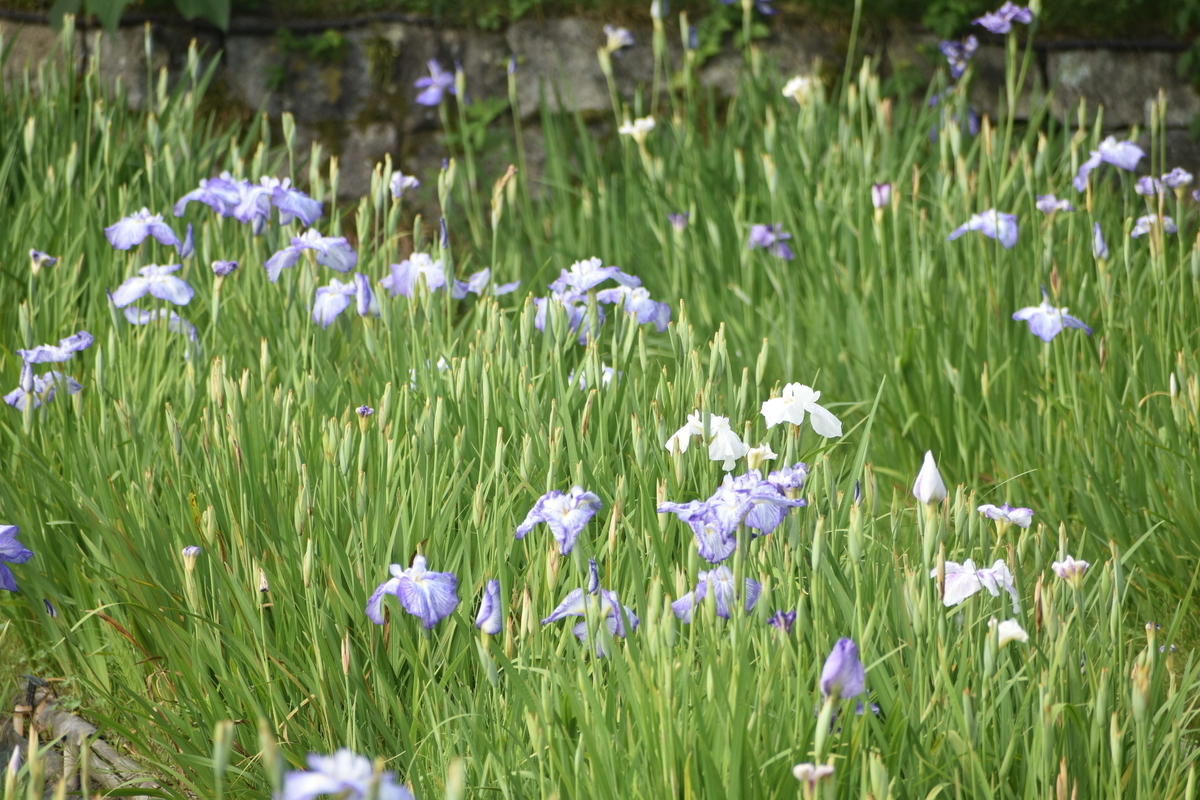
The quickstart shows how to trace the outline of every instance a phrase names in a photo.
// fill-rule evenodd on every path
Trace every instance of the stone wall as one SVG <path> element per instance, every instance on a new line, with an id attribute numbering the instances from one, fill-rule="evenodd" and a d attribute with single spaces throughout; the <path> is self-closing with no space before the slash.
<path id="1" fill-rule="evenodd" d="M 270 23 L 236 19 L 228 34 L 168 24 L 152 25 L 150 49 L 142 26 L 122 27 L 114 36 L 93 31 L 78 34 L 77 59 L 98 56 L 102 76 L 123 86 L 131 106 L 140 107 L 147 99 L 147 50 L 154 74 L 163 67 L 175 75 L 183 69 L 189 41 L 195 37 L 208 54 L 222 53 L 219 76 L 221 96 L 247 113 L 260 108 L 276 118 L 286 110 L 295 116 L 302 145 L 321 139 L 326 153 L 339 155 L 342 194 L 356 196 L 366 192 L 373 167 L 387 152 L 406 173 L 423 174 L 440 161 L 438 110 L 416 105 L 413 81 L 427 73 L 426 62 L 436 58 L 445 66 L 461 63 L 471 98 L 507 97 L 507 68 L 511 53 L 518 57 L 518 104 L 523 118 L 537 115 L 540 93 L 597 123 L 599 133 L 612 133 L 608 86 L 597 62 L 596 49 L 604 40 L 601 21 L 581 18 L 518 21 L 502 33 L 439 28 L 422 21 L 337 21 L 345 45 L 335 58 L 322 60 L 282 50 Z M 1200 110 L 1200 96 L 1176 74 L 1177 52 L 1131 49 L 1118 43 L 1111 48 L 1046 49 L 1040 52 L 1028 86 L 1035 97 L 1054 86 L 1053 113 L 1073 123 L 1080 98 L 1093 110 L 1103 103 L 1105 125 L 1116 129 L 1147 124 L 1148 106 L 1162 88 L 1168 96 L 1171 158 L 1200 172 L 1200 149 L 1193 145 L 1185 129 Z M 821 63 L 836 67 L 844 48 L 844 33 L 797 20 L 775 20 L 770 38 L 760 41 L 764 62 L 776 64 L 784 75 L 811 73 Z M 916 71 L 928 80 L 938 65 L 929 59 L 937 40 L 921 31 L 891 31 L 885 41 L 866 43 L 888 72 Z M 18 78 L 51 54 L 57 37 L 45 25 L 0 21 L 6 39 L 16 39 L 2 75 L 6 81 Z M 1004 86 L 1004 52 L 1000 44 L 984 44 L 976 56 L 972 101 L 982 113 L 995 114 Z M 653 80 L 651 28 L 633 28 L 638 45 L 612 57 L 619 90 L 627 96 Z M 721 97 L 734 93 L 744 64 L 741 53 L 730 49 L 709 59 L 699 72 L 700 82 Z M 677 35 L 667 35 L 672 64 L 679 65 L 683 56 Z M 537 130 L 528 133 L 531 161 L 537 162 Z M 1027 113 L 1027 98 L 1017 112 Z"/>

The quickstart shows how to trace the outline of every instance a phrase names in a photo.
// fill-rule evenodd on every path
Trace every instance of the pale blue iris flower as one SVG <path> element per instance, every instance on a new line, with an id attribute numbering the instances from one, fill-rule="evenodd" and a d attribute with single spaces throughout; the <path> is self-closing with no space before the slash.
<path id="1" fill-rule="evenodd" d="M 0 589 L 12 592 L 17 592 L 18 588 L 13 574 L 7 564 L 24 564 L 35 555 L 15 538 L 19 530 L 17 526 L 11 525 L 0 525 Z"/>
<path id="2" fill-rule="evenodd" d="M 427 253 L 413 253 L 409 258 L 398 264 L 391 264 L 391 274 L 378 282 L 387 289 L 392 297 L 400 296 L 412 297 L 416 287 L 417 278 L 423 277 L 428 288 L 432 292 L 444 286 L 446 282 L 445 273 L 441 259 L 434 261 Z"/>
<path id="3" fill-rule="evenodd" d="M 729 619 L 737 601 L 736 582 L 733 573 L 726 566 L 719 566 L 712 570 L 699 572 L 696 588 L 671 604 L 673 612 L 684 624 L 690 624 L 693 620 L 694 610 L 706 597 L 709 591 L 713 592 L 716 614 L 720 618 Z M 747 577 L 744 582 L 743 605 L 746 612 L 752 611 L 757 602 L 762 590 L 761 584 Z"/>
<path id="4" fill-rule="evenodd" d="M 354 754 L 349 748 L 342 748 L 330 757 L 311 753 L 307 757 L 309 770 L 290 771 L 285 777 L 280 800 L 311 800 L 323 796 L 336 797 L 342 800 L 413 800 L 412 794 L 403 786 L 397 783 L 392 772 L 382 772 L 377 779 L 371 759 Z"/>
<path id="5" fill-rule="evenodd" d="M 301 254 L 305 249 L 315 251 L 317 263 L 343 273 L 351 271 L 357 265 L 358 255 L 350 246 L 345 237 L 323 237 L 316 229 L 310 229 L 297 237 L 293 237 L 289 245 L 272 255 L 264 265 L 271 282 L 276 282 L 283 270 L 293 267 L 298 261 Z"/>
<path id="6" fill-rule="evenodd" d="M 1092 329 L 1083 322 L 1067 313 L 1067 308 L 1056 308 L 1050 304 L 1048 295 L 1043 288 L 1043 302 L 1038 306 L 1026 307 L 1016 312 L 1011 316 L 1014 320 L 1027 322 L 1032 333 L 1037 336 L 1044 342 L 1049 343 L 1061 332 L 1066 328 L 1076 328 L 1084 330 L 1087 335 L 1092 335 Z"/>
<path id="7" fill-rule="evenodd" d="M 1102 140 L 1098 150 L 1091 151 L 1090 156 L 1081 166 L 1073 182 L 1075 189 L 1080 192 L 1086 191 L 1088 178 L 1091 171 L 1106 163 L 1128 171 L 1136 169 L 1137 164 L 1146 153 L 1133 141 L 1118 142 L 1112 135 Z"/>
<path id="8" fill-rule="evenodd" d="M 447 91 L 451 94 L 456 94 L 455 79 L 454 73 L 443 70 L 437 60 L 430 60 L 427 64 L 431 76 L 418 78 L 413 86 L 423 89 L 416 98 L 416 103 L 427 106 L 435 106 L 440 105 Z"/>
<path id="9" fill-rule="evenodd" d="M 393 594 L 408 613 L 419 618 L 426 629 L 432 629 L 438 622 L 451 614 L 458 604 L 456 575 L 450 572 L 435 572 L 427 570 L 425 556 L 416 555 L 411 566 L 407 570 L 396 564 L 390 565 L 391 578 L 379 585 L 368 601 L 365 611 L 368 618 L 376 624 L 383 625 L 382 606 L 384 595 Z"/>
<path id="10" fill-rule="evenodd" d="M 988 237 L 999 241 L 1005 249 L 1011 249 L 1018 241 L 1018 229 L 1017 218 L 1015 214 L 1000 213 L 993 208 L 978 214 L 973 214 L 967 222 L 957 228 L 947 237 L 947 241 L 952 241 L 960 237 L 969 231 L 977 231 Z"/>
<path id="11" fill-rule="evenodd" d="M 481 295 L 485 294 L 491 282 L 491 272 L 489 267 L 472 274 L 467 281 L 461 281 L 455 280 L 451 289 L 451 297 L 455 299 L 464 299 L 469 292 Z M 520 281 L 497 285 L 493 287 L 491 294 L 498 296 L 513 292 L 519 287 Z"/>
<path id="12" fill-rule="evenodd" d="M 500 585 L 498 580 L 492 579 L 486 583 L 475 625 L 484 633 L 490 635 L 498 635 L 502 629 L 502 607 L 500 601 Z"/>
<path id="13" fill-rule="evenodd" d="M 161 265 L 152 264 L 140 269 L 138 276 L 129 278 L 110 295 L 113 304 L 118 308 L 122 308 L 149 294 L 153 297 L 178 305 L 187 305 L 194 295 L 194 290 L 187 282 L 172 273 L 180 269 L 181 265 Z"/>
<path id="14" fill-rule="evenodd" d="M 554 538 L 559 543 L 560 554 L 566 555 L 570 553 L 581 531 L 603 505 L 599 497 L 576 485 L 566 493 L 551 490 L 538 499 L 523 521 L 515 530 L 515 538 L 522 539 L 539 523 L 544 523 L 549 527 Z"/>
<path id="15" fill-rule="evenodd" d="M 164 222 L 161 214 L 151 214 L 146 207 L 132 215 L 124 218 L 104 230 L 105 234 L 113 248 L 121 250 L 129 250 L 151 236 L 164 245 L 179 248 L 182 244 L 174 230 Z"/>
<path id="16" fill-rule="evenodd" d="M 82 330 L 61 340 L 58 345 L 39 345 L 28 350 L 19 349 L 15 352 L 28 364 L 59 363 L 69 360 L 77 353 L 91 346 L 94 340 L 91 334 Z"/>

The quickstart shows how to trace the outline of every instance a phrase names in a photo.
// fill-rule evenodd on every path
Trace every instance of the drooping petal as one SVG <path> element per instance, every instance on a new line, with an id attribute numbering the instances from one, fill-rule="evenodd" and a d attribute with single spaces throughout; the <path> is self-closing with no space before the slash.
<path id="1" fill-rule="evenodd" d="M 173 275 L 159 275 L 151 279 L 146 290 L 154 297 L 167 301 L 176 305 L 187 305 L 194 295 L 194 289 L 182 279 Z"/>
<path id="2" fill-rule="evenodd" d="M 264 264 L 270 282 L 275 283 L 284 269 L 292 268 L 298 262 L 301 250 L 292 246 L 288 246 L 274 253 Z"/>
<path id="3" fill-rule="evenodd" d="M 384 621 L 382 614 L 382 604 L 384 596 L 388 594 L 398 595 L 400 582 L 398 578 L 393 577 L 380 584 L 369 598 L 365 611 L 367 617 L 375 624 L 382 625 Z"/>
<path id="4" fill-rule="evenodd" d="M 477 628 L 489 635 L 498 635 L 502 628 L 502 610 L 499 596 L 500 590 L 499 580 L 492 579 L 487 582 L 481 601 L 480 609 L 475 622 Z"/>

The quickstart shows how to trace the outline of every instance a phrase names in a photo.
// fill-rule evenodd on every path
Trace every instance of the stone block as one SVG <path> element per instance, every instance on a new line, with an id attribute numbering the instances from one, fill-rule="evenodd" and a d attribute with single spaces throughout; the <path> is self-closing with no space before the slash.
<path id="1" fill-rule="evenodd" d="M 538 22 L 532 20 L 515 22 L 507 32 L 507 42 L 511 50 L 522 59 L 518 74 L 518 104 L 522 118 L 538 113 L 540 93 L 544 91 L 549 107 L 554 110 L 597 112 L 612 110 L 607 84 L 597 59 L 597 51 L 604 41 L 602 24 L 575 17 Z"/>
<path id="2" fill-rule="evenodd" d="M 1050 53 L 1048 59 L 1048 76 L 1055 93 L 1053 100 L 1053 112 L 1066 123 L 1074 125 L 1077 119 L 1077 110 L 1080 99 L 1086 100 L 1090 119 L 1098 105 L 1104 105 L 1104 123 L 1106 127 L 1124 127 L 1147 124 L 1149 103 L 1156 99 L 1161 88 L 1166 92 L 1168 102 L 1167 125 L 1173 127 L 1187 126 L 1195 114 L 1200 113 L 1200 97 L 1190 85 L 1178 77 L 1176 70 L 1177 54 L 1162 52 L 1123 52 L 1108 50 L 1074 50 Z"/>

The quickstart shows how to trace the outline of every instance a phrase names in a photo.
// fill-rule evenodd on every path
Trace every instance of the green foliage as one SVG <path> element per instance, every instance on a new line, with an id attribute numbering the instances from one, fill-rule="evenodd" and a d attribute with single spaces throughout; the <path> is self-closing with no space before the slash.
<path id="1" fill-rule="evenodd" d="M 48 13 L 51 23 L 56 30 L 61 28 L 63 14 L 94 14 L 105 28 L 111 32 L 116 30 L 122 14 L 135 0 L 55 0 Z M 224 30 L 228 29 L 231 10 L 231 0 L 173 0 L 175 10 L 186 20 L 203 19 Z"/>
<path id="2" fill-rule="evenodd" d="M 613 110 L 612 123 L 652 111 L 658 123 L 644 144 L 595 138 L 582 118 L 542 112 L 543 163 L 525 157 L 520 133 L 475 135 L 496 108 L 444 104 L 456 159 L 415 197 L 449 222 L 448 247 L 387 192 L 388 166 L 351 213 L 336 204 L 322 156 L 281 147 L 256 115 L 248 128 L 219 129 L 196 114 L 208 77 L 195 71 L 133 113 L 94 71 L 76 72 L 69 53 L 34 82 L 7 84 L 0 98 L 0 372 L 14 387 L 20 366 L 15 349 L 89 329 L 97 343 L 63 367 L 85 387 L 24 414 L 0 406 L 0 508 L 37 556 L 14 569 L 21 592 L 0 597 L 5 639 L 71 681 L 88 714 L 161 774 L 170 797 L 268 797 L 276 770 L 343 746 L 383 759 L 426 800 L 455 793 L 457 771 L 471 796 L 517 798 L 794 797 L 793 763 L 832 760 L 836 796 L 890 798 L 1194 797 L 1198 690 L 1192 607 L 1200 544 L 1200 332 L 1194 323 L 1200 285 L 1195 212 L 1173 195 L 1161 201 L 1180 226 L 1179 236 L 1129 239 L 1133 220 L 1152 211 L 1126 175 L 1104 166 L 1084 196 L 1069 188 L 1074 168 L 1102 131 L 1065 129 L 1038 107 L 1028 128 L 1004 115 L 972 140 L 949 117 L 965 117 L 966 85 L 936 107 L 885 97 L 870 64 L 849 86 L 815 87 L 802 106 L 781 95 L 782 75 L 747 76 L 722 114 L 686 68 L 674 95 L 641 96 Z M 306 190 L 326 204 L 322 233 L 353 232 L 361 272 L 376 281 L 412 247 L 442 259 L 451 280 L 489 266 L 498 281 L 522 279 L 521 295 L 460 301 L 422 287 L 413 299 L 381 297 L 379 318 L 347 314 L 324 331 L 309 318 L 314 292 L 332 273 L 305 259 L 271 285 L 261 264 L 295 232 L 270 223 L 261 236 L 194 203 L 177 223 L 195 225 L 197 254 L 180 271 L 197 293 L 179 312 L 198 327 L 198 347 L 163 325 L 130 326 L 106 294 L 149 261 L 169 263 L 175 252 L 150 241 L 130 252 L 113 251 L 102 229 L 144 205 L 158 212 L 220 170 L 255 179 L 308 157 Z M 813 465 L 800 508 L 772 535 L 742 542 L 730 566 L 765 585 L 756 609 L 721 620 L 708 600 L 686 627 L 669 610 L 704 570 L 688 528 L 656 511 L 659 501 L 707 497 L 724 475 L 699 444 L 671 454 L 662 445 L 695 408 L 727 416 L 747 441 Z M 640 276 L 653 297 L 672 302 L 674 323 L 660 335 L 612 307 L 598 338 L 582 347 L 555 306 L 539 332 L 531 298 L 574 261 L 594 255 Z M 418 551 L 458 577 L 460 608 L 430 632 L 388 599 L 386 626 L 368 623 L 362 609 L 375 586 Z M 613 643 L 590 621 L 610 655 L 598 659 L 563 626 L 539 624 L 568 591 L 586 581 L 588 558 L 642 622 L 631 637 Z M 541 528 L 519 541 L 512 532 L 541 492 L 577 484 L 599 493 L 605 506 L 564 559 Z M 832 725 L 817 717 L 821 662 L 841 635 L 860 644 L 875 714 L 842 700 Z M 807 427 L 766 429 L 758 408 L 789 381 L 809 382 L 846 425 L 842 440 L 815 439 Z M 929 572 L 966 559 L 1012 566 L 1023 607 L 984 592 L 948 610 Z M 1097 329 L 1040 343 L 1010 313 L 1039 299 L 1039 285 Z M 1020 215 L 1021 239 L 1011 251 L 976 234 L 944 240 L 970 213 L 994 207 Z M 936 453 L 952 497 L 932 510 L 907 495 L 925 449 Z M 506 624 L 498 637 L 480 637 L 472 624 L 484 580 L 499 579 Z M 794 262 L 746 248 L 750 225 L 779 222 L 793 236 Z M 974 511 L 980 501 L 1032 506 L 1033 527 L 997 529 Z M 1078 589 L 1057 579 L 1049 565 L 1069 553 L 1093 564 Z M 1044 218 L 1033 205 L 1047 191 L 1070 197 L 1080 210 Z M 999 646 L 990 618 L 1020 620 L 1030 641 Z M 764 623 L 776 608 L 799 614 L 791 636 Z M 31 246 L 61 258 L 34 277 L 26 267 Z M 873 209 L 870 183 L 892 181 L 894 203 Z M 1091 257 L 1092 222 L 1109 238 L 1108 262 Z M 242 269 L 218 282 L 206 265 L 232 257 Z M 521 168 L 508 190 L 491 191 L 509 161 Z M 204 550 L 191 570 L 179 552 L 193 543 Z M 691 213 L 681 233 L 666 217 Z M 619 375 L 602 387 L 604 363 Z"/>

